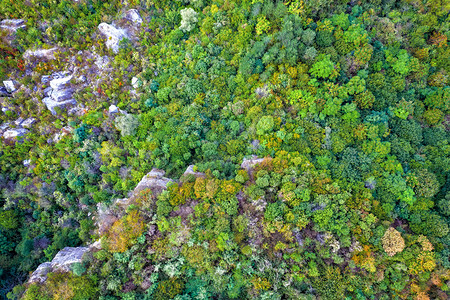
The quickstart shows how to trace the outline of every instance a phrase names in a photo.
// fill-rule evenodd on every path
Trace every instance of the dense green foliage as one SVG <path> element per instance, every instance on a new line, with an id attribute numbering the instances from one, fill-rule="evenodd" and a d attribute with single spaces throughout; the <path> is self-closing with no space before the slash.
<path id="1" fill-rule="evenodd" d="M 0 140 L 0 297 L 36 299 L 315 299 L 447 299 L 450 280 L 450 117 L 450 46 L 450 1 L 402 1 L 378 0 L 348 1 L 194 0 L 190 1 L 112 0 L 55 1 L 51 0 L 0 0 L 0 19 L 23 18 L 28 27 L 18 30 L 12 43 L 6 41 L 6 32 L 0 31 L 0 80 L 15 78 L 24 87 L 9 98 L 0 98 L 7 110 L 0 112 L 0 123 L 14 122 L 18 117 L 34 117 L 38 122 L 19 140 Z M 111 72 L 75 94 L 76 100 L 85 107 L 80 117 L 62 112 L 52 115 L 39 100 L 43 93 L 32 89 L 41 76 L 65 69 L 71 58 L 80 70 L 95 63 L 82 50 L 110 56 Z M 93 216 L 99 203 L 110 205 L 113 200 L 125 197 L 151 168 L 165 169 L 167 177 L 179 178 L 190 164 L 206 176 L 198 178 L 184 178 L 159 195 L 148 193 L 102 236 L 96 234 Z M 50 260 L 64 247 L 91 243 L 101 237 L 104 248 L 73 267 L 70 275 L 52 274 L 44 285 L 21 285 L 39 264 Z M 136 8 L 144 19 L 137 41 L 123 41 L 117 55 L 106 48 L 97 28 L 99 23 L 115 21 L 127 9 Z M 56 45 L 62 49 L 53 61 L 24 64 L 23 53 L 29 48 L 50 48 Z M 252 170 L 240 169 L 243 158 L 253 155 L 267 158 Z M 128 114 L 108 115 L 111 103 Z M 141 84 L 132 91 L 131 79 L 136 76 Z"/>

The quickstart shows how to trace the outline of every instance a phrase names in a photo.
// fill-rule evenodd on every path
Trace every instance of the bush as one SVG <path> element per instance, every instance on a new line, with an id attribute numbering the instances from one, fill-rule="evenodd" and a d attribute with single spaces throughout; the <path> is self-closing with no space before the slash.
<path id="1" fill-rule="evenodd" d="M 134 135 L 136 131 L 140 124 L 138 118 L 131 114 L 127 114 L 117 117 L 115 120 L 115 124 L 117 128 L 121 133 L 121 136 L 125 136 Z"/>
<path id="2" fill-rule="evenodd" d="M 382 238 L 382 243 L 384 251 L 390 256 L 393 256 L 398 253 L 403 251 L 405 244 L 404 240 L 401 235 L 402 234 L 393 228 L 391 226 L 385 233 L 383 237 Z"/>
<path id="3" fill-rule="evenodd" d="M 180 12 L 182 19 L 181 24 L 179 28 L 181 30 L 184 32 L 188 32 L 194 29 L 195 25 L 198 21 L 197 16 L 197 12 L 196 12 L 191 8 L 185 8 L 180 11 Z"/>

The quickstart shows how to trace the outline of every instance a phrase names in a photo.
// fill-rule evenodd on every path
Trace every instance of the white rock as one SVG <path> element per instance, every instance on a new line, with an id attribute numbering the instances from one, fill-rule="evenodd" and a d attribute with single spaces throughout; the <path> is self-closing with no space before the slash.
<path id="1" fill-rule="evenodd" d="M 25 120 L 21 117 L 18 118 L 18 119 L 14 121 L 14 122 L 16 126 L 20 126 L 24 121 Z"/>
<path id="2" fill-rule="evenodd" d="M 105 68 L 108 66 L 109 62 L 109 57 L 107 56 L 100 56 L 96 59 L 95 64 L 100 70 L 106 69 Z"/>
<path id="3" fill-rule="evenodd" d="M 53 47 L 55 48 L 48 49 L 28 50 L 23 54 L 23 58 L 28 59 L 34 58 L 38 59 L 42 59 L 51 60 L 55 59 L 55 54 L 58 49 L 59 48 Z"/>
<path id="4" fill-rule="evenodd" d="M 54 101 L 59 102 L 67 101 L 68 100 L 72 100 L 72 97 L 74 90 L 70 88 L 66 89 L 62 89 L 54 90 L 51 92 L 51 97 Z"/>
<path id="5" fill-rule="evenodd" d="M 26 119 L 22 122 L 21 126 L 27 128 L 31 127 L 36 121 L 34 118 L 28 118 Z"/>
<path id="6" fill-rule="evenodd" d="M 141 25 L 143 21 L 139 13 L 136 9 L 131 9 L 127 11 L 126 11 L 124 15 L 124 19 L 125 18 L 131 21 L 136 25 L 140 26 Z"/>
<path id="7" fill-rule="evenodd" d="M 32 161 L 28 159 L 23 161 L 23 165 L 26 167 L 29 167 L 31 162 Z"/>
<path id="8" fill-rule="evenodd" d="M 25 21 L 22 19 L 6 19 L 0 22 L 0 28 L 3 29 L 14 32 L 21 28 L 26 28 Z"/>
<path id="9" fill-rule="evenodd" d="M 3 83 L 6 89 L 9 93 L 12 93 L 18 89 L 16 87 L 14 81 L 10 80 L 5 80 L 7 81 L 3 81 Z"/>
<path id="10" fill-rule="evenodd" d="M 199 172 L 195 172 L 194 169 L 194 165 L 189 165 L 187 169 L 186 170 L 183 175 L 185 176 L 188 175 L 194 175 L 196 177 L 201 177 L 205 176 L 205 173 Z"/>
<path id="11" fill-rule="evenodd" d="M 55 79 L 51 80 L 50 83 L 50 87 L 56 90 L 57 89 L 61 89 L 66 87 L 72 78 L 72 76 L 65 76 L 67 77 L 62 77 Z M 57 77 L 59 77 L 58 75 Z"/>
<path id="12" fill-rule="evenodd" d="M 4 132 L 3 136 L 5 139 L 9 139 L 14 138 L 25 135 L 26 134 L 28 130 L 22 128 L 18 128 L 16 129 L 10 129 Z"/>
<path id="13" fill-rule="evenodd" d="M 136 77 L 133 77 L 131 82 L 134 89 L 136 89 L 140 87 L 141 87 L 142 83 L 143 82 Z"/>
<path id="14" fill-rule="evenodd" d="M 118 29 L 111 25 L 106 23 L 102 23 L 98 25 L 98 28 L 102 34 L 106 36 L 106 46 L 111 49 L 114 53 L 118 53 L 119 49 L 119 44 L 121 40 L 128 37 L 126 33 L 123 29 Z"/>
<path id="15" fill-rule="evenodd" d="M 135 193 L 145 189 L 151 188 L 152 189 L 166 189 L 166 187 L 168 183 L 173 181 L 173 180 L 162 176 L 166 173 L 162 170 L 156 169 L 152 169 L 148 174 L 144 176 L 140 182 L 138 184 L 133 192 Z"/>
<path id="16" fill-rule="evenodd" d="M 50 262 L 47 262 L 40 264 L 37 269 L 33 272 L 29 280 L 27 281 L 30 283 L 43 283 L 45 282 L 47 278 L 47 274 L 52 271 L 52 267 Z"/>
<path id="17" fill-rule="evenodd" d="M 252 168 L 256 165 L 260 163 L 265 159 L 261 158 L 257 158 L 256 156 L 252 156 L 252 158 L 250 159 L 244 159 L 241 165 L 241 168 L 248 170 Z"/>
<path id="18" fill-rule="evenodd" d="M 56 255 L 51 262 L 52 269 L 53 272 L 57 271 L 61 271 L 66 272 L 70 271 L 70 267 L 75 263 L 81 262 L 83 256 L 85 252 L 90 249 L 87 247 L 66 247 L 59 251 Z"/>
<path id="19" fill-rule="evenodd" d="M 50 81 L 51 80 L 51 76 L 49 75 L 43 75 L 41 78 L 41 82 L 45 84 L 46 83 Z"/>
<path id="20" fill-rule="evenodd" d="M 56 115 L 55 107 L 61 107 L 61 108 L 65 107 L 69 105 L 76 105 L 76 101 L 73 99 L 72 99 L 65 101 L 59 101 L 61 102 L 56 101 L 49 97 L 44 97 L 46 98 L 42 99 L 43 102 L 51 112 L 54 115 Z"/>
<path id="21" fill-rule="evenodd" d="M 119 112 L 118 108 L 116 107 L 118 106 L 112 105 L 109 107 L 109 114 L 114 114 Z"/>

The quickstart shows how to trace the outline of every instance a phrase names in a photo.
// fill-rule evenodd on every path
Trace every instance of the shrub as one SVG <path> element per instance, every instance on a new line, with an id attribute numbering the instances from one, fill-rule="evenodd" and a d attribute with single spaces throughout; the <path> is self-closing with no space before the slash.
<path id="1" fill-rule="evenodd" d="M 402 234 L 393 228 L 391 226 L 385 233 L 383 237 L 382 238 L 382 243 L 384 251 L 390 256 L 394 256 L 397 253 L 402 252 L 405 246 L 405 244 L 404 240 L 401 235 Z"/>
<path id="2" fill-rule="evenodd" d="M 121 133 L 122 136 L 134 135 L 136 130 L 139 126 L 140 125 L 139 120 L 135 116 L 131 114 L 127 114 L 127 115 L 120 116 L 115 119 L 115 124 L 117 128 Z"/>
<path id="3" fill-rule="evenodd" d="M 195 25 L 198 21 L 197 16 L 198 13 L 196 12 L 191 8 L 185 8 L 180 11 L 181 17 L 182 17 L 181 24 L 179 28 L 181 30 L 184 32 L 189 32 L 194 29 Z"/>

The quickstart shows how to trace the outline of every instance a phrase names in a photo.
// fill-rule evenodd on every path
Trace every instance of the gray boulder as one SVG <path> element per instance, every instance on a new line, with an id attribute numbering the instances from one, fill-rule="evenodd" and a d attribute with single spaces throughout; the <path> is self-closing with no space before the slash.
<path id="1" fill-rule="evenodd" d="M 28 60 L 32 59 L 45 60 L 51 60 L 55 59 L 55 53 L 57 52 L 58 48 L 54 47 L 55 48 L 47 49 L 28 50 L 23 54 L 23 58 Z"/>
<path id="2" fill-rule="evenodd" d="M 30 283 L 44 283 L 47 279 L 47 274 L 52 271 L 52 267 L 50 262 L 47 262 L 40 264 L 37 269 L 33 272 L 28 281 Z"/>
<path id="3" fill-rule="evenodd" d="M 51 262 L 53 272 L 58 271 L 67 272 L 71 270 L 70 268 L 74 263 L 78 263 L 82 261 L 82 258 L 85 252 L 90 249 L 87 247 L 65 247 L 64 249 L 60 250 Z"/>
<path id="4" fill-rule="evenodd" d="M 17 82 L 16 82 L 12 80 L 7 80 L 3 81 L 3 83 L 8 93 L 12 93 L 16 91 L 17 89 Z"/>
<path id="5" fill-rule="evenodd" d="M 15 32 L 19 29 L 24 28 L 26 28 L 25 21 L 22 19 L 5 19 L 0 22 L 0 29 L 2 29 L 6 30 L 10 32 Z"/>
<path id="6" fill-rule="evenodd" d="M 98 24 L 98 28 L 102 34 L 106 37 L 106 46 L 110 49 L 115 53 L 118 53 L 119 49 L 119 44 L 121 40 L 128 37 L 127 33 L 122 29 L 119 29 L 109 24 L 105 23 Z"/>
<path id="7" fill-rule="evenodd" d="M 52 114 L 56 115 L 56 107 L 64 108 L 69 106 L 76 105 L 76 101 L 73 98 L 74 89 L 70 86 L 70 82 L 73 77 L 65 73 L 56 73 L 52 75 L 53 79 L 49 81 L 49 87 L 44 90 L 44 94 L 47 95 L 42 101 L 52 113 Z"/>
<path id="8" fill-rule="evenodd" d="M 6 139 L 10 139 L 19 137 L 24 135 L 29 131 L 23 128 L 17 128 L 15 129 L 10 129 L 4 132 L 3 134 L 3 138 Z"/>
<path id="9" fill-rule="evenodd" d="M 261 158 L 256 158 L 258 157 L 253 155 L 251 159 L 248 159 L 244 158 L 242 164 L 241 163 L 241 168 L 248 170 L 252 169 L 255 165 L 259 164 L 265 159 Z"/>
<path id="10" fill-rule="evenodd" d="M 38 267 L 32 274 L 27 283 L 44 283 L 47 279 L 47 274 L 51 272 L 68 272 L 71 270 L 71 266 L 75 263 L 80 263 L 84 254 L 89 250 L 89 247 L 65 247 L 64 249 L 60 250 L 51 262 L 46 262 L 38 266 Z"/>
<path id="11" fill-rule="evenodd" d="M 173 180 L 168 178 L 164 177 L 165 173 L 165 171 L 157 169 L 152 169 L 148 174 L 144 176 L 140 182 L 138 184 L 133 192 L 134 193 L 150 188 L 150 189 L 159 191 L 165 189 L 166 189 L 166 187 L 169 182 L 173 182 Z"/>
<path id="12" fill-rule="evenodd" d="M 28 118 L 24 120 L 21 124 L 22 127 L 29 128 L 37 121 L 33 118 Z"/>
<path id="13" fill-rule="evenodd" d="M 139 26 L 141 25 L 143 21 L 139 13 L 136 9 L 130 9 L 124 13 L 124 19 L 126 19 L 130 21 L 135 25 Z"/>
<path id="14" fill-rule="evenodd" d="M 194 169 L 194 165 L 190 165 L 183 174 L 183 176 L 194 175 L 192 176 L 199 177 L 204 177 L 205 175 L 205 173 L 199 172 L 195 172 Z"/>

